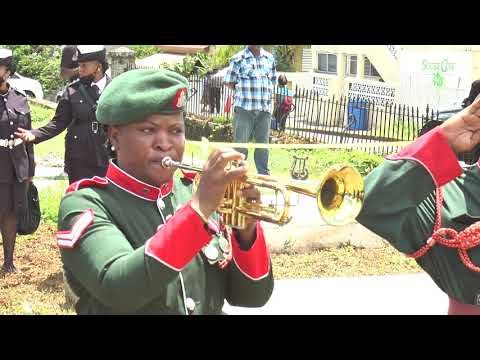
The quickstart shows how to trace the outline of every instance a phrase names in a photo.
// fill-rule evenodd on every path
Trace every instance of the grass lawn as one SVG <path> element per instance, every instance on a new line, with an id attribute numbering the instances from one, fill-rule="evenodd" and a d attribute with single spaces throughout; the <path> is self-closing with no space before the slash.
<path id="1" fill-rule="evenodd" d="M 349 164 L 356 167 L 362 175 L 365 175 L 384 160 L 381 156 L 372 155 L 357 151 L 333 150 L 324 149 L 312 150 L 271 149 L 269 152 L 269 164 L 271 175 L 283 180 L 291 179 L 290 170 L 294 159 L 294 155 L 298 156 L 307 157 L 306 166 L 309 172 L 309 180 L 319 179 L 325 170 L 332 165 L 341 163 L 345 164 Z M 184 162 L 190 164 L 192 158 L 206 160 L 210 151 L 212 150 L 214 144 L 210 144 L 206 152 L 198 142 L 187 142 L 184 155 Z M 249 149 L 247 161 L 251 172 L 256 172 L 254 157 L 254 148 Z"/>
<path id="2" fill-rule="evenodd" d="M 66 130 L 65 131 L 53 138 L 37 145 L 35 145 L 34 149 L 35 155 L 37 159 L 54 156 L 54 157 L 63 159 L 64 155 L 64 141 Z M 55 112 L 51 109 L 48 109 L 42 106 L 37 105 L 30 103 L 31 112 L 32 118 L 32 128 L 38 128 L 43 126 L 47 124 L 53 117 Z"/>

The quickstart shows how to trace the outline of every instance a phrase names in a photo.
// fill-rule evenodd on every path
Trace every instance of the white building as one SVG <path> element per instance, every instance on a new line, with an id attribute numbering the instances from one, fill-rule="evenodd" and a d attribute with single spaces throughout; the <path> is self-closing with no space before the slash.
<path id="1" fill-rule="evenodd" d="M 375 101 L 383 104 L 398 103 L 422 107 L 428 104 L 435 108 L 446 106 L 456 102 L 461 102 L 468 94 L 472 80 L 480 78 L 480 46 L 435 45 L 312 45 L 310 49 L 305 49 L 303 56 L 303 73 L 291 73 L 287 75 L 294 84 L 300 87 L 314 89 L 323 96 L 339 96 L 344 95 L 355 96 Z"/>

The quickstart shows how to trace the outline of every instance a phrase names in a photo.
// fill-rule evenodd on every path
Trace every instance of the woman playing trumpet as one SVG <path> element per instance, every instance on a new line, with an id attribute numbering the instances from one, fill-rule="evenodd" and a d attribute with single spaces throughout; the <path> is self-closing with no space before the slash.
<path id="1" fill-rule="evenodd" d="M 232 305 L 253 307 L 265 305 L 273 290 L 272 268 L 262 229 L 258 220 L 248 219 L 244 230 L 230 229 L 223 224 L 216 212 L 228 184 L 246 174 L 247 166 L 227 167 L 230 162 L 243 159 L 243 155 L 231 149 L 215 150 L 204 165 L 201 179 L 196 192 L 192 194 L 192 175 L 184 172 L 182 177 L 174 176 L 175 169 L 163 167 L 162 160 L 167 156 L 176 161 L 182 161 L 185 144 L 185 130 L 183 113 L 188 84 L 186 78 L 167 70 L 132 70 L 115 78 L 100 97 L 96 115 L 99 122 L 108 126 L 108 135 L 118 157 L 110 164 L 105 178 L 84 179 L 71 185 L 61 203 L 57 238 L 68 283 L 78 296 L 76 308 L 78 314 L 220 314 L 225 299 Z M 253 186 L 247 186 L 241 195 L 250 201 L 260 202 L 260 192 Z"/>

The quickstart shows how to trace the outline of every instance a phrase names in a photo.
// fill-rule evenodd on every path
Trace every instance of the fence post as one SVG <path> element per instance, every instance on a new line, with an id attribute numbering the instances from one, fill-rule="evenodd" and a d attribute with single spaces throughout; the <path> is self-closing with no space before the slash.
<path id="1" fill-rule="evenodd" d="M 297 109 L 298 109 L 300 104 L 299 103 L 298 89 L 298 85 L 295 85 L 295 91 L 294 95 L 295 101 L 294 115 L 293 124 L 293 129 L 292 133 L 295 135 L 296 128 L 297 124 Z"/>
<path id="2" fill-rule="evenodd" d="M 120 47 L 115 49 L 111 50 L 107 53 L 107 58 L 110 64 L 111 69 L 111 73 L 112 79 L 126 71 L 133 69 L 135 69 L 135 52 L 127 47 Z"/>

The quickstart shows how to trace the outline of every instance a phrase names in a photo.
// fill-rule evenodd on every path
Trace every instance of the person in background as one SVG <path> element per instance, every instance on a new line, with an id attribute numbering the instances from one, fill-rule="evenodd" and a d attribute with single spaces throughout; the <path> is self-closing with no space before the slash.
<path id="1" fill-rule="evenodd" d="M 79 66 L 79 79 L 67 86 L 59 102 L 53 119 L 46 125 L 38 129 L 30 130 L 19 128 L 16 135 L 26 142 L 37 144 L 50 139 L 67 129 L 65 140 L 65 171 L 68 175 L 70 183 L 86 178 L 105 175 L 108 167 L 109 152 L 107 144 L 107 135 L 96 119 L 95 114 L 98 99 L 100 95 L 110 82 L 110 78 L 105 74 L 108 67 L 104 45 L 77 45 L 77 58 Z"/>
<path id="2" fill-rule="evenodd" d="M 13 258 L 17 232 L 17 218 L 26 211 L 27 201 L 27 186 L 34 175 L 35 166 L 33 145 L 26 143 L 14 133 L 18 126 L 27 129 L 31 129 L 31 116 L 26 94 L 8 84 L 9 77 L 15 73 L 16 68 L 12 51 L 1 47 L 0 52 L 0 227 L 2 238 L 4 256 L 2 270 L 6 272 L 14 272 L 18 269 L 14 266 Z"/>
<path id="3" fill-rule="evenodd" d="M 234 143 L 246 143 L 253 140 L 257 143 L 269 143 L 272 112 L 272 104 L 273 90 L 276 80 L 276 64 L 273 55 L 266 51 L 259 45 L 248 45 L 245 49 L 234 55 L 230 61 L 229 69 L 224 79 L 226 85 L 235 91 L 233 126 Z M 269 155 L 268 149 L 255 148 L 254 157 L 257 173 L 265 175 L 269 175 L 268 161 Z M 239 148 L 238 150 L 247 157 L 249 151 L 245 148 Z"/>
<path id="4" fill-rule="evenodd" d="M 60 66 L 60 77 L 65 80 L 72 82 L 79 77 L 79 72 L 77 54 L 77 45 L 63 45 Z"/>
<path id="5" fill-rule="evenodd" d="M 276 92 L 274 108 L 273 117 L 276 120 L 277 130 L 281 131 L 285 131 L 286 121 L 289 114 L 292 110 L 293 106 L 293 97 L 291 91 L 287 88 L 288 82 L 287 78 L 284 74 L 278 75 L 278 84 Z"/>

